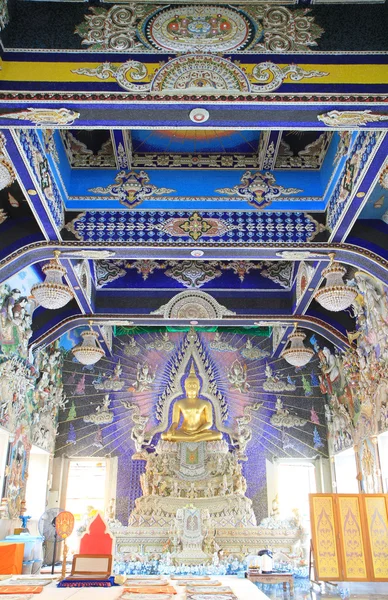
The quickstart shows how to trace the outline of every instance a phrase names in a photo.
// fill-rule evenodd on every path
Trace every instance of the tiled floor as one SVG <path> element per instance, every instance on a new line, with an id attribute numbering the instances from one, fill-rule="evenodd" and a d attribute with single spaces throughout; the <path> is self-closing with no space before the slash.
<path id="1" fill-rule="evenodd" d="M 340 583 L 337 587 L 326 585 L 324 590 L 315 585 L 313 587 L 308 580 L 302 579 L 295 579 L 295 592 L 292 598 L 288 591 L 284 593 L 282 585 L 268 585 L 256 584 L 271 600 L 326 600 L 346 598 L 361 600 L 388 600 L 388 583 Z"/>

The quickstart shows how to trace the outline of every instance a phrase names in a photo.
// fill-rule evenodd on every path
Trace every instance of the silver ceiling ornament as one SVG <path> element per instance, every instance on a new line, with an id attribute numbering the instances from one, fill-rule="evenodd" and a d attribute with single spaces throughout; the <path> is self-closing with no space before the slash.
<path id="1" fill-rule="evenodd" d="M 72 349 L 72 353 L 79 362 L 84 365 L 94 365 L 106 354 L 98 344 L 98 333 L 92 330 L 92 321 L 89 322 L 90 330 L 81 332 L 82 343 L 76 346 Z"/>
<path id="2" fill-rule="evenodd" d="M 31 293 L 39 305 L 49 310 L 53 310 L 61 308 L 67 304 L 75 295 L 68 285 L 63 283 L 62 279 L 66 274 L 66 270 L 59 262 L 60 251 L 54 251 L 54 258 L 48 263 L 43 266 L 42 270 L 46 277 L 44 282 L 36 284 L 31 288 Z"/>
<path id="3" fill-rule="evenodd" d="M 330 311 L 337 312 L 344 310 L 350 307 L 355 300 L 358 294 L 357 288 L 345 284 L 343 278 L 347 271 L 345 267 L 334 261 L 335 254 L 330 252 L 330 264 L 322 271 L 322 275 L 326 278 L 326 282 L 324 286 L 315 292 L 313 297 L 322 307 Z"/>
<path id="4" fill-rule="evenodd" d="M 290 342 L 290 347 L 283 350 L 280 356 L 285 359 L 288 364 L 297 367 L 302 367 L 308 363 L 314 355 L 314 351 L 310 348 L 306 347 L 303 342 L 307 335 L 297 328 L 297 323 L 295 323 L 293 332 L 288 337 L 287 343 Z"/>

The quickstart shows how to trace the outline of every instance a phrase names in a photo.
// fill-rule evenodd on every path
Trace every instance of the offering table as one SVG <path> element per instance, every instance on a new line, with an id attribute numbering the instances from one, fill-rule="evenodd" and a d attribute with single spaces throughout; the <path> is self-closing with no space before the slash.
<path id="1" fill-rule="evenodd" d="M 124 587 L 119 586 L 110 588 L 56 588 L 56 584 L 51 584 L 44 588 L 42 593 L 36 596 L 36 600 L 118 600 L 123 591 Z M 212 578 L 220 581 L 222 585 L 231 587 L 238 600 L 268 600 L 268 597 L 255 586 L 252 582 L 247 579 L 240 579 L 235 576 L 222 576 Z M 185 586 L 179 586 L 176 581 L 171 580 L 171 584 L 174 586 L 178 593 L 174 596 L 175 600 L 184 600 L 186 596 L 185 590 Z M 160 600 L 163 600 L 163 595 L 160 595 Z"/>

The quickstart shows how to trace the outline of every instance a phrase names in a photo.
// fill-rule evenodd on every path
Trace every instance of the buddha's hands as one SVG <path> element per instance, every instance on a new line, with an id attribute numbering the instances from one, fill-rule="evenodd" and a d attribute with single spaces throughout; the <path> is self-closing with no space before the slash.
<path id="1" fill-rule="evenodd" d="M 168 430 L 166 436 L 167 441 L 172 441 L 173 438 L 176 432 L 177 426 L 179 424 L 173 423 Z"/>

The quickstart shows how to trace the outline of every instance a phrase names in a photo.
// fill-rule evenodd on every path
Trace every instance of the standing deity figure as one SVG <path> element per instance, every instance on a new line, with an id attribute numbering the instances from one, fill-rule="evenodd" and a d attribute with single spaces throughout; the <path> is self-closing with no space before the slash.
<path id="1" fill-rule="evenodd" d="M 181 400 L 176 400 L 173 407 L 172 424 L 168 430 L 162 435 L 162 439 L 167 441 L 176 442 L 185 442 L 216 441 L 222 439 L 222 435 L 219 431 L 212 429 L 213 423 L 213 412 L 211 403 L 198 397 L 200 390 L 200 382 L 196 375 L 193 362 L 190 371 L 185 383 L 185 389 L 187 397 Z M 182 423 L 180 424 L 182 418 Z"/>

